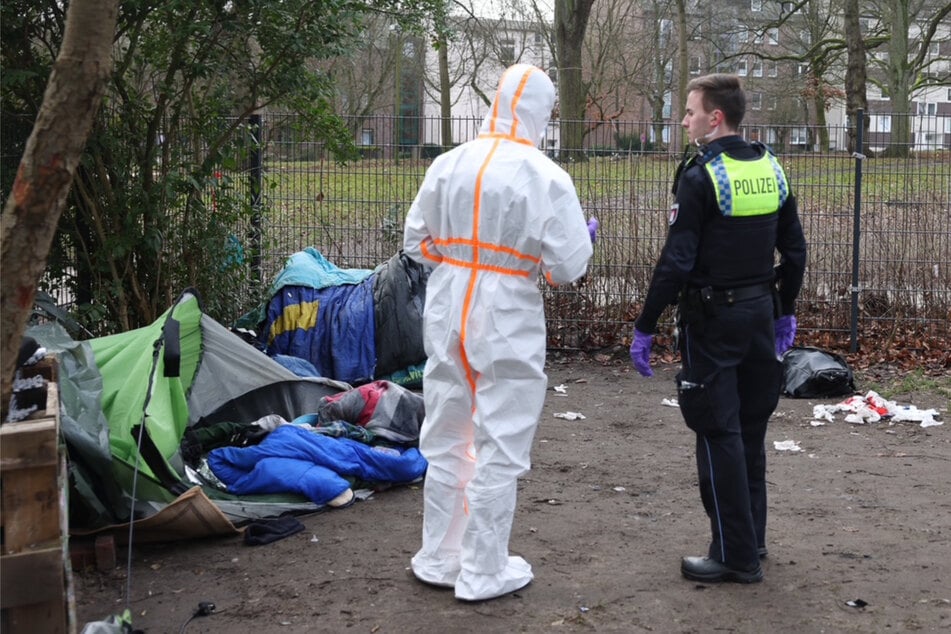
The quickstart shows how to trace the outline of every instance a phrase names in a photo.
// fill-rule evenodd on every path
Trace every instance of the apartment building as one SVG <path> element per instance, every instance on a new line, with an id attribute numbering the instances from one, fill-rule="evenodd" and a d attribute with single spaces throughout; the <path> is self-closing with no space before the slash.
<path id="1" fill-rule="evenodd" d="M 743 77 L 749 100 L 743 133 L 752 140 L 759 140 L 787 151 L 842 151 L 846 150 L 845 52 L 820 43 L 842 40 L 842 15 L 821 13 L 832 5 L 770 0 L 726 0 L 713 6 L 694 0 L 687 4 L 687 78 L 711 72 L 733 72 Z M 679 148 L 681 142 L 679 124 L 677 18 L 667 4 L 643 2 L 622 18 L 630 22 L 622 28 L 609 24 L 612 1 L 597 3 L 588 30 L 588 40 L 603 38 L 602 46 L 589 46 L 591 51 L 618 56 L 611 65 L 589 58 L 584 69 L 593 87 L 589 100 L 590 131 L 585 142 L 589 148 L 617 148 L 622 124 L 638 121 L 642 146 Z M 467 15 L 454 16 L 451 28 L 455 36 L 448 49 L 453 144 L 473 139 L 490 102 L 500 73 L 511 63 L 524 62 L 544 68 L 556 83 L 558 78 L 549 25 L 529 20 Z M 951 150 L 951 24 L 939 23 L 925 57 L 927 73 L 944 78 L 945 84 L 914 90 L 908 118 L 913 151 Z M 429 45 L 416 50 L 422 65 L 418 75 L 418 91 L 403 90 L 398 112 L 410 113 L 424 123 L 410 135 L 401 134 L 401 143 L 438 146 L 443 142 L 438 121 L 441 111 L 436 50 Z M 884 42 L 871 49 L 868 60 L 868 86 L 869 148 L 876 153 L 894 142 L 895 104 L 873 80 L 883 80 L 888 47 Z M 868 38 L 884 33 L 883 17 L 867 14 L 860 20 Z M 917 54 L 916 47 L 929 14 L 925 11 L 909 28 L 910 54 Z M 557 119 L 544 145 L 556 154 L 559 142 Z"/>

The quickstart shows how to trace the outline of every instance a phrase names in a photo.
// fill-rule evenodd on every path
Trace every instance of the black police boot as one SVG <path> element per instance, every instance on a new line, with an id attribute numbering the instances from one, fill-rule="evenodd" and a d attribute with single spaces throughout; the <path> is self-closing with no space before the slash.
<path id="1" fill-rule="evenodd" d="M 753 570 L 740 570 L 731 568 L 722 563 L 708 557 L 685 557 L 682 559 L 681 572 L 684 577 L 691 580 L 709 583 L 731 582 L 740 583 L 756 583 L 763 580 L 763 569 L 757 564 Z"/>

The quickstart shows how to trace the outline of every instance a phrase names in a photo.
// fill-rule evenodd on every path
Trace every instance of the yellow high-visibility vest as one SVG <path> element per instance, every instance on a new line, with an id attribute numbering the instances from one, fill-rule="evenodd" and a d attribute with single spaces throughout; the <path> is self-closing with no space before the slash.
<path id="1" fill-rule="evenodd" d="M 753 160 L 738 160 L 724 153 L 719 154 L 704 165 L 714 184 L 718 203 L 722 215 L 735 217 L 765 215 L 777 212 L 788 197 L 788 185 L 784 171 L 771 153 L 767 151 L 761 158 Z"/>

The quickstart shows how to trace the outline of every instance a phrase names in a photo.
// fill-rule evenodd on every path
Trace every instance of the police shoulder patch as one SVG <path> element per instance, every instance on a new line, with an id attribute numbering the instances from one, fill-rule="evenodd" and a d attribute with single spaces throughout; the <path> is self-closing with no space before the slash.
<path id="1" fill-rule="evenodd" d="M 671 205 L 668 216 L 668 224 L 673 225 L 677 221 L 679 210 L 679 203 L 675 203 Z"/>

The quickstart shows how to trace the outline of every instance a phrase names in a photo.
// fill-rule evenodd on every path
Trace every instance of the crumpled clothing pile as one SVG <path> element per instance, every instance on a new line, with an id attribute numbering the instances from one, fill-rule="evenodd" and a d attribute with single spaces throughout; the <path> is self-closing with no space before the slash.
<path id="1" fill-rule="evenodd" d="M 840 412 L 846 412 L 845 421 L 850 423 L 859 424 L 872 423 L 886 420 L 891 423 L 900 422 L 919 422 L 921 427 L 928 427 L 944 424 L 939 420 L 935 420 L 941 416 L 936 409 L 922 410 L 913 405 L 902 405 L 884 398 L 874 391 L 869 391 L 865 396 L 855 395 L 835 405 L 815 405 L 813 411 L 813 418 L 833 422 L 834 415 Z"/>

